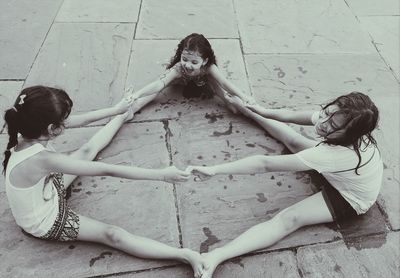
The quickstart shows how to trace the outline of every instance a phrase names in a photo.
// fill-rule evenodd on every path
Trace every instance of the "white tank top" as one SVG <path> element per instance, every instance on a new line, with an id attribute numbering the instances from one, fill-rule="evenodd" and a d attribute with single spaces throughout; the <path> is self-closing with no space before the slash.
<path id="1" fill-rule="evenodd" d="M 59 212 L 59 204 L 57 191 L 50 179 L 48 186 L 45 186 L 45 177 L 39 180 L 39 182 L 32 186 L 24 188 L 15 187 L 10 181 L 10 173 L 14 167 L 26 159 L 46 149 L 41 144 L 37 143 L 23 150 L 19 151 L 11 150 L 11 156 L 8 163 L 5 175 L 5 182 L 7 198 L 13 215 L 17 224 L 28 233 L 37 237 L 44 236 L 50 229 L 53 225 Z"/>

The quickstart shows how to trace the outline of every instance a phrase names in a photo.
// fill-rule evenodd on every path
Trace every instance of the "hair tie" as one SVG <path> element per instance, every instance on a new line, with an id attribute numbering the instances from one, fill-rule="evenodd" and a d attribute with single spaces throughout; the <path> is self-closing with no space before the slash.
<path id="1" fill-rule="evenodd" d="M 20 100 L 18 104 L 20 105 L 24 104 L 24 98 L 27 96 L 24 94 L 22 95 L 20 95 Z"/>

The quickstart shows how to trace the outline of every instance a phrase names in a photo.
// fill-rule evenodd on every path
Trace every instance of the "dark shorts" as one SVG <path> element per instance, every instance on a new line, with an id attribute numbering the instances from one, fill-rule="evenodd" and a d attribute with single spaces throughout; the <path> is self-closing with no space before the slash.
<path id="1" fill-rule="evenodd" d="M 321 189 L 323 197 L 331 214 L 333 218 L 336 222 L 345 220 L 357 217 L 357 212 L 353 208 L 335 188 L 327 181 L 324 181 Z"/>
<path id="2" fill-rule="evenodd" d="M 59 241 L 72 241 L 76 240 L 79 232 L 79 216 L 67 205 L 66 196 L 66 191 L 63 182 L 63 174 L 57 173 L 52 176 L 52 181 L 57 191 L 59 203 L 59 212 L 55 221 L 55 222 L 49 231 L 43 236 L 39 237 L 41 239 Z"/>

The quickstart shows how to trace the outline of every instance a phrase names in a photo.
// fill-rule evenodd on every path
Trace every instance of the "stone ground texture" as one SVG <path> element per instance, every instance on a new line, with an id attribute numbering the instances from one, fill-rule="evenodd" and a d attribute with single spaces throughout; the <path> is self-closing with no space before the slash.
<path id="1" fill-rule="evenodd" d="M 136 90 L 158 77 L 173 54 L 180 39 L 193 32 L 202 33 L 209 38 L 218 59 L 219 66 L 229 79 L 265 106 L 277 108 L 295 108 L 317 109 L 322 102 L 353 90 L 362 91 L 373 99 L 380 110 L 380 125 L 375 133 L 385 164 L 383 186 L 376 205 L 359 220 L 339 226 L 334 224 L 305 227 L 269 248 L 227 261 L 216 270 L 216 277 L 399 277 L 400 210 L 399 205 L 399 80 L 399 30 L 400 10 L 398 0 L 313 0 L 307 1 L 213 0 L 119 0 L 35 0 L 1 0 L 0 5 L 0 107 L 2 111 L 11 106 L 20 89 L 37 83 L 64 88 L 74 100 L 74 114 L 109 106 L 117 103 L 126 87 L 133 86 Z M 108 177 L 83 177 L 74 181 L 69 202 L 75 211 L 102 221 L 121 226 L 129 231 L 178 247 L 188 247 L 201 252 L 209 251 L 228 242 L 253 225 L 269 219 L 279 211 L 315 192 L 320 179 L 314 172 L 292 172 L 244 176 L 219 176 L 204 182 L 171 183 L 127 180 Z M 96 159 L 111 163 L 156 168 L 172 165 L 183 168 L 190 164 L 211 164 L 231 161 L 253 154 L 281 154 L 287 150 L 253 122 L 240 115 L 234 115 L 215 99 L 184 99 L 180 88 L 174 87 L 167 90 L 123 127 L 110 145 Z M 87 243 L 48 243 L 25 236 L 14 223 L 4 191 L 4 180 L 0 177 L 0 277 L 192 277 L 191 268 L 175 261 L 141 260 L 105 246 Z M 100 121 L 89 126 L 68 130 L 55 141 L 56 150 L 69 152 L 81 145 L 107 121 Z M 0 119 L 0 144 L 4 150 L 8 139 L 3 119 Z M 302 135 L 313 136 L 312 129 L 294 126 Z"/>

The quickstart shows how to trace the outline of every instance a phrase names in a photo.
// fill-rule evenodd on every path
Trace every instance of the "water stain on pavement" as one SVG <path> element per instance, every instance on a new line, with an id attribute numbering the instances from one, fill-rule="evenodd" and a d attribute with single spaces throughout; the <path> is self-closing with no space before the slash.
<path id="1" fill-rule="evenodd" d="M 266 202 L 267 200 L 267 199 L 264 195 L 264 193 L 257 193 L 256 192 L 257 198 L 258 196 L 257 201 L 262 202 Z"/>
<path id="2" fill-rule="evenodd" d="M 220 132 L 218 131 L 214 131 L 212 136 L 211 134 L 212 137 L 217 137 L 225 135 L 228 135 L 232 134 L 232 128 L 233 130 L 232 121 L 231 123 L 230 121 L 228 130 Z"/>
<path id="3" fill-rule="evenodd" d="M 212 234 L 211 230 L 207 227 L 203 227 L 203 232 L 207 239 L 201 243 L 200 248 L 200 253 L 208 252 L 210 246 L 215 244 L 216 243 L 220 242 L 220 238 L 219 240 L 215 235 Z"/>
<path id="4" fill-rule="evenodd" d="M 104 252 L 103 252 L 98 256 L 91 259 L 89 264 L 91 268 L 93 266 L 95 262 L 101 259 L 104 259 L 106 255 L 110 256 L 110 257 L 112 256 L 112 252 L 108 251 Z"/>
<path id="5" fill-rule="evenodd" d="M 218 115 L 214 113 L 206 113 L 205 116 L 205 118 L 209 120 L 208 123 L 213 123 L 217 121 L 217 119 L 222 119 L 225 117 L 222 115 Z"/>
<path id="6" fill-rule="evenodd" d="M 374 249 L 382 247 L 386 242 L 387 233 L 383 233 L 371 237 L 367 237 L 349 238 L 344 237 L 344 241 L 348 249 L 353 248 L 360 251 L 360 250 L 367 249 Z"/>
<path id="7" fill-rule="evenodd" d="M 244 268 L 244 265 L 241 258 L 239 257 L 235 258 L 234 258 L 230 260 L 230 263 L 239 265 L 241 268 Z"/>

